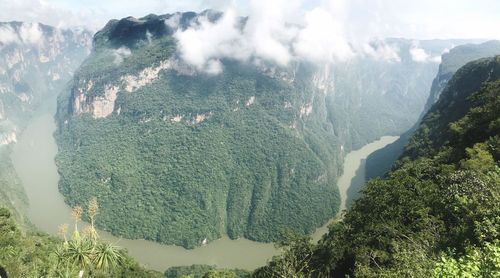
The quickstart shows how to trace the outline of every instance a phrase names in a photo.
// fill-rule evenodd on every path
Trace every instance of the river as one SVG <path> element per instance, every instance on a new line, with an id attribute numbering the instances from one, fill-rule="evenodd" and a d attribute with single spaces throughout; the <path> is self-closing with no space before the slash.
<path id="1" fill-rule="evenodd" d="M 30 202 L 28 215 L 32 223 L 41 230 L 51 234 L 57 234 L 58 226 L 63 223 L 72 223 L 70 216 L 71 210 L 64 201 L 64 197 L 58 192 L 58 174 L 54 159 L 57 152 L 57 148 L 53 135 L 56 128 L 53 115 L 55 100 L 41 110 L 23 132 L 14 148 L 11 157 L 15 168 L 22 182 Z M 256 242 L 244 239 L 232 240 L 226 237 L 220 239 L 203 246 L 190 250 L 177 246 L 166 245 L 144 240 L 132 240 L 115 237 L 105 231 L 98 231 L 102 238 L 128 249 L 129 254 L 146 267 L 154 270 L 163 271 L 172 266 L 199 264 L 217 265 L 222 268 L 254 269 L 265 264 L 277 252 L 273 244 Z M 350 153 L 345 157 L 344 173 L 339 179 L 338 183 L 342 200 L 341 209 L 345 208 L 352 196 L 353 188 L 359 189 L 364 184 L 364 160 L 371 153 L 395 141 L 397 137 L 386 136 L 357 150 Z M 318 239 L 327 231 L 327 224 L 314 233 L 313 238 Z"/>

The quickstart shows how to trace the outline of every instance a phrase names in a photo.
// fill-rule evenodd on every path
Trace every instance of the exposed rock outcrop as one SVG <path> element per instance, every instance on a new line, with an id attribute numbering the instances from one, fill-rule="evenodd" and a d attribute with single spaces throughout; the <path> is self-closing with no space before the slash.
<path id="1" fill-rule="evenodd" d="M 0 146 L 12 144 L 10 143 L 16 143 L 17 141 L 17 135 L 15 131 L 11 131 L 6 133 L 0 134 Z"/>

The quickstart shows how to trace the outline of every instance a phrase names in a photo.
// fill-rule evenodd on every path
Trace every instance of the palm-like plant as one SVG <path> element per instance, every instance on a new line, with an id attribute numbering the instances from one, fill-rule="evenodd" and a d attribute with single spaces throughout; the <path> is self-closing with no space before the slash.
<path id="1" fill-rule="evenodd" d="M 97 241 L 98 237 L 97 231 L 94 224 L 96 216 L 97 216 L 99 207 L 98 208 L 97 198 L 93 198 L 89 201 L 88 206 L 88 213 L 90 220 L 90 227 L 88 230 L 88 236 L 94 243 Z"/>
<path id="2" fill-rule="evenodd" d="M 98 214 L 98 206 L 97 201 L 94 197 L 88 204 L 88 212 L 91 225 L 86 228 L 81 237 L 78 227 L 78 222 L 80 221 L 83 210 L 80 206 L 76 206 L 71 213 L 74 220 L 74 231 L 72 237 L 68 240 L 66 237 L 67 225 L 61 225 L 59 228 L 60 235 L 64 238 L 64 244 L 54 253 L 57 261 L 57 269 L 55 272 L 56 276 L 64 277 L 71 273 L 80 270 L 78 276 L 82 277 L 85 270 L 91 271 L 100 270 L 106 271 L 124 263 L 124 256 L 117 247 L 109 243 L 100 242 L 97 232 L 94 225 L 96 215 Z"/>
<path id="3" fill-rule="evenodd" d="M 58 228 L 58 232 L 59 236 L 63 237 L 65 244 L 67 244 L 67 239 L 66 234 L 68 230 L 68 224 L 60 224 Z"/>
<path id="4" fill-rule="evenodd" d="M 53 277 L 64 278 L 72 278 L 76 277 L 77 273 L 77 269 L 76 271 L 75 268 L 70 265 L 66 264 L 67 265 L 60 266 L 52 272 L 51 273 L 50 277 L 55 276 Z"/>
<path id="5" fill-rule="evenodd" d="M 115 267 L 122 263 L 123 257 L 118 248 L 110 243 L 101 242 L 96 245 L 94 251 L 94 256 L 92 261 L 94 266 L 98 269 L 106 269 L 110 267 Z"/>
<path id="6" fill-rule="evenodd" d="M 86 239 L 80 240 L 73 240 L 69 241 L 68 246 L 65 252 L 67 260 L 72 264 L 79 266 L 82 269 L 84 269 L 91 265 L 92 260 L 93 256 L 93 246 L 90 241 Z"/>
<path id="7" fill-rule="evenodd" d="M 80 221 L 83 210 L 80 206 L 76 206 L 72 211 L 72 218 L 73 218 L 75 222 L 75 226 L 73 235 L 73 239 L 75 240 L 79 240 L 80 238 L 80 236 L 78 228 L 78 222 Z"/>

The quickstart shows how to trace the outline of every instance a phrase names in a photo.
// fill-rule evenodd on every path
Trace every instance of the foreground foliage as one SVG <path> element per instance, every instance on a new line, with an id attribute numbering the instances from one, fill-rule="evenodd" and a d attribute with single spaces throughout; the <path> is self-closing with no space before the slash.
<path id="1" fill-rule="evenodd" d="M 17 225 L 8 210 L 0 207 L 0 266 L 4 268 L 10 277 L 162 277 L 158 272 L 144 270 L 122 250 L 109 243 L 100 241 L 94 228 L 90 226 L 81 234 L 77 226 L 82 209 L 78 208 L 74 210 L 75 228 L 70 238 L 66 239 L 68 225 L 62 225 L 59 230 L 64 237 L 64 241 L 41 233 L 22 232 Z"/>

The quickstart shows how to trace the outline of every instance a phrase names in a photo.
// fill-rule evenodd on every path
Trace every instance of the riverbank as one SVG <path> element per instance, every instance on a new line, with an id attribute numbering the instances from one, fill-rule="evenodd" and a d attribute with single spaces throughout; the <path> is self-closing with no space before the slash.
<path id="1" fill-rule="evenodd" d="M 23 184 L 30 203 L 28 215 L 32 223 L 41 230 L 51 234 L 56 234 L 58 225 L 65 223 L 72 223 L 70 216 L 71 210 L 58 190 L 58 182 L 59 178 L 54 158 L 57 153 L 57 148 L 53 135 L 56 128 L 53 116 L 53 108 L 50 104 L 45 111 L 37 116 L 27 127 L 14 147 L 11 157 L 15 168 Z M 127 249 L 130 255 L 147 267 L 161 272 L 171 266 L 201 264 L 216 265 L 222 268 L 254 269 L 265 264 L 272 256 L 278 253 L 273 243 L 260 243 L 245 239 L 231 240 L 227 236 L 206 245 L 188 251 L 182 247 L 166 245 L 144 240 L 132 240 L 115 237 L 103 231 L 98 231 L 102 238 Z M 398 137 L 382 137 L 381 139 L 347 155 L 344 161 L 344 173 L 339 179 L 338 183 L 342 201 L 341 210 L 345 208 L 351 197 L 348 191 L 351 185 L 361 186 L 364 182 L 364 160 L 372 152 L 394 141 Z M 327 224 L 314 233 L 313 237 L 317 239 L 327 232 Z"/>

